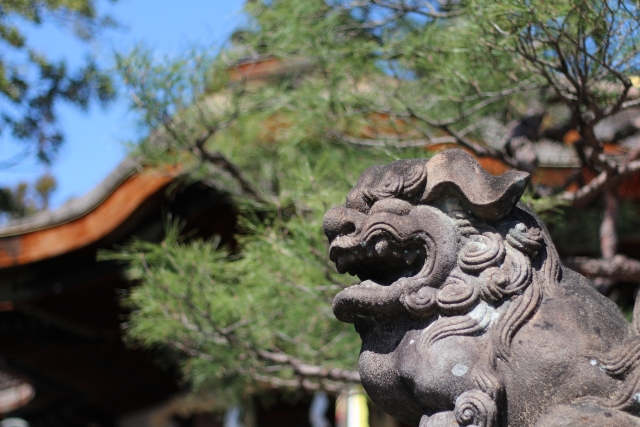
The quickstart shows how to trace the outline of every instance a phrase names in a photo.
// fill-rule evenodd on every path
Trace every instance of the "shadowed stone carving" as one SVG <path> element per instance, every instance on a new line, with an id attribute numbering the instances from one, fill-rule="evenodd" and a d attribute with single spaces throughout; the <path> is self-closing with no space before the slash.
<path id="1" fill-rule="evenodd" d="M 636 323 L 632 328 L 615 304 L 598 293 L 583 276 L 562 267 L 548 232 L 538 217 L 518 201 L 528 182 L 528 173 L 513 171 L 498 177 L 489 176 L 471 156 L 460 150 L 446 150 L 429 159 L 404 160 L 367 169 L 347 197 L 345 207 L 329 210 L 322 224 L 330 243 L 330 257 L 340 272 L 359 276 L 362 282 L 343 290 L 334 298 L 333 309 L 337 319 L 354 324 L 363 341 L 358 365 L 363 385 L 373 401 L 394 417 L 418 427 L 473 426 L 481 427 L 640 426 L 640 335 Z"/>

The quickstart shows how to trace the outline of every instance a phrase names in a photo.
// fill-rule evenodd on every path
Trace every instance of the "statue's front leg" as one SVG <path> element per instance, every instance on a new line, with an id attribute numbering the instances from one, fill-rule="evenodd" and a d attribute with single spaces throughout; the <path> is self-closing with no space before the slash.
<path id="1" fill-rule="evenodd" d="M 430 416 L 423 416 L 418 427 L 458 427 L 462 426 L 485 427 L 497 427 L 497 405 L 490 395 L 478 389 L 474 389 L 463 393 L 456 399 L 454 410 L 436 413 Z"/>

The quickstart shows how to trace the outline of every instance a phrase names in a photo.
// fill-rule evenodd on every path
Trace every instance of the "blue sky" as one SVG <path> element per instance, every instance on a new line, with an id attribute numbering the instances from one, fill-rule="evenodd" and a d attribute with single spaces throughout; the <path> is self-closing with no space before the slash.
<path id="1" fill-rule="evenodd" d="M 25 30 L 29 41 L 36 48 L 53 58 L 66 58 L 71 65 L 79 62 L 89 52 L 97 56 L 103 65 L 112 66 L 113 51 L 126 51 L 141 42 L 152 48 L 160 55 L 177 53 L 194 43 L 220 45 L 243 21 L 241 11 L 244 0 L 120 0 L 114 3 L 103 1 L 98 2 L 103 11 L 111 15 L 123 28 L 107 31 L 96 43 L 89 45 L 76 40 L 69 32 L 50 24 Z M 58 207 L 70 198 L 82 196 L 89 191 L 108 175 L 127 154 L 127 144 L 134 142 L 139 138 L 134 117 L 128 110 L 128 101 L 125 93 L 120 93 L 118 99 L 106 110 L 94 105 L 87 113 L 61 104 L 58 109 L 61 125 L 66 137 L 66 142 L 54 163 L 49 169 L 58 181 L 58 187 L 51 200 L 53 209 Z M 33 181 L 47 169 L 32 159 L 28 159 L 9 169 L 0 169 L 0 185 L 11 185 L 21 181 Z M 6 134 L 0 137 L 0 159 L 6 159 L 16 152 L 18 145 Z"/>

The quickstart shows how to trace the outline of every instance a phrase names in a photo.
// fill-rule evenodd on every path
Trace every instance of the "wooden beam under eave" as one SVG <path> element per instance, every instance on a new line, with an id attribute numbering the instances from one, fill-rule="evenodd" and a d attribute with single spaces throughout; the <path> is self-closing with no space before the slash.
<path id="1" fill-rule="evenodd" d="M 119 186 L 99 205 L 94 209 L 86 214 L 69 222 L 22 234 L 0 238 L 0 268 L 23 265 L 58 256 L 92 244 L 114 231 L 142 205 L 147 199 L 170 183 L 174 179 L 170 174 L 152 173 L 148 172 L 134 175 L 128 178 Z"/>

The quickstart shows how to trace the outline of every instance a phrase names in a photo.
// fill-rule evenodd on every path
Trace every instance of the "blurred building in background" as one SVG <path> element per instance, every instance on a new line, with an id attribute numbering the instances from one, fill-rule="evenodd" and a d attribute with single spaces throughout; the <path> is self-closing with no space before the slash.
<path id="1" fill-rule="evenodd" d="M 132 285 L 123 275 L 123 265 L 112 262 L 97 262 L 96 255 L 100 249 L 111 249 L 135 237 L 151 240 L 161 239 L 167 215 L 183 218 L 190 229 L 196 229 L 204 238 L 216 234 L 229 241 L 233 229 L 234 213 L 221 195 L 204 186 L 197 185 L 169 187 L 175 180 L 170 173 L 137 171 L 134 161 L 126 161 L 98 187 L 84 198 L 72 201 L 56 212 L 47 212 L 9 224 L 0 231 L 0 369 L 32 386 L 36 395 L 26 405 L 11 412 L 28 420 L 32 426 L 116 425 L 119 417 L 167 399 L 179 391 L 176 374 L 171 366 L 159 367 L 158 356 L 124 345 L 120 326 L 126 317 L 126 311 L 120 304 L 120 297 Z"/>

